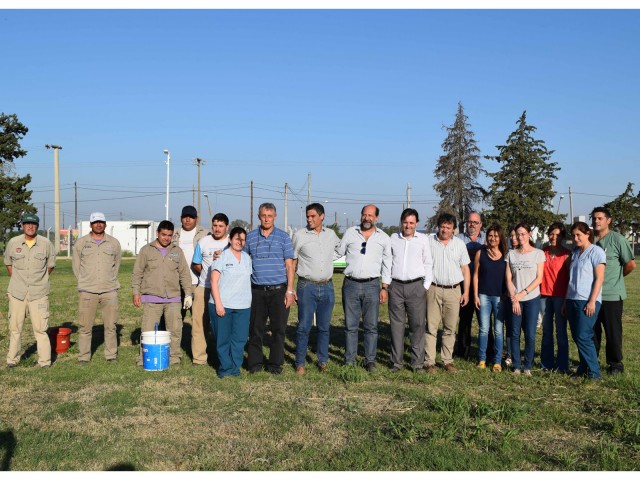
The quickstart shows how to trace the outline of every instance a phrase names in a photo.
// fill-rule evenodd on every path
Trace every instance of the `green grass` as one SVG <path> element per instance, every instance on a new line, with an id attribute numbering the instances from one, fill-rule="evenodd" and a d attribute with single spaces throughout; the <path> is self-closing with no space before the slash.
<path id="1" fill-rule="evenodd" d="M 130 278 L 133 260 L 124 259 L 120 275 L 119 357 L 116 365 L 104 362 L 101 321 L 94 329 L 95 356 L 85 368 L 77 363 L 77 295 L 69 261 L 61 257 L 52 279 L 50 326 L 71 326 L 71 350 L 57 357 L 52 369 L 38 369 L 29 320 L 23 331 L 24 358 L 15 370 L 0 369 L 0 470 L 512 470 L 636 470 L 640 468 L 640 272 L 626 278 L 630 297 L 625 303 L 624 330 L 625 375 L 608 377 L 598 384 L 534 370 L 533 378 L 477 370 L 472 362 L 456 361 L 459 372 L 452 376 L 440 371 L 435 375 L 414 374 L 408 370 L 393 375 L 389 369 L 390 334 L 386 307 L 382 306 L 377 371 L 370 375 L 361 366 L 343 367 L 343 314 L 339 293 L 343 275 L 335 275 L 337 302 L 332 322 L 329 371 L 323 375 L 314 369 L 315 353 L 309 353 L 307 375 L 298 378 L 293 371 L 297 309 L 292 307 L 286 341 L 286 369 L 280 377 L 262 373 L 218 380 L 212 367 L 191 368 L 187 341 L 182 363 L 164 372 L 145 372 L 135 366 L 141 311 L 131 305 Z M 4 355 L 8 347 L 7 300 L 3 294 L 0 298 L 0 352 Z M 577 362 L 577 351 L 571 341 L 570 359 L 574 367 Z M 6 291 L 8 277 L 4 271 L 0 277 L 0 290 Z M 314 332 L 309 345 L 316 345 Z"/>

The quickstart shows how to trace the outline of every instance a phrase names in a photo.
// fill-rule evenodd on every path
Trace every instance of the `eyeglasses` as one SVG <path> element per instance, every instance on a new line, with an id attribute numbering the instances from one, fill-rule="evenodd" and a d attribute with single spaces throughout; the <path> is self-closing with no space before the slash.
<path id="1" fill-rule="evenodd" d="M 268 245 L 268 252 L 264 252 L 260 253 L 260 245 L 261 243 L 260 238 L 261 236 L 259 234 L 256 249 L 256 258 L 261 259 L 265 259 L 270 257 L 271 249 L 271 247 L 273 243 L 273 238 L 271 241 L 265 240 L 261 242 Z M 264 250 L 264 246 L 267 246 L 265 244 L 262 249 Z"/>
<path id="2" fill-rule="evenodd" d="M 469 220 L 465 223 L 472 225 L 478 225 L 482 222 L 476 221 L 471 221 Z"/>
<path id="3" fill-rule="evenodd" d="M 366 252 L 366 248 L 367 242 L 362 242 L 361 247 L 362 247 L 360 251 L 361 254 L 365 254 Z"/>

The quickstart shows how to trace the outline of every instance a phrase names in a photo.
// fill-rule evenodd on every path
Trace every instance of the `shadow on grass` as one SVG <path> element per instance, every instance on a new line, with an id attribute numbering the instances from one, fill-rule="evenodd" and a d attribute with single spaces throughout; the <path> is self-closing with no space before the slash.
<path id="1" fill-rule="evenodd" d="M 0 471 L 10 471 L 11 462 L 17 442 L 13 431 L 9 430 L 0 431 Z"/>
<path id="2" fill-rule="evenodd" d="M 129 463 L 117 463 L 105 469 L 105 471 L 135 471 L 137 470 L 133 464 Z"/>

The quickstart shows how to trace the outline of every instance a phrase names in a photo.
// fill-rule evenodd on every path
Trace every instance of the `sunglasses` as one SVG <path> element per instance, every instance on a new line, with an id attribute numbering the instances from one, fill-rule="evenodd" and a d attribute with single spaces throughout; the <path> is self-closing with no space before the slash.
<path id="1" fill-rule="evenodd" d="M 362 247 L 360 251 L 361 254 L 365 254 L 366 252 L 366 248 L 367 242 L 362 242 L 361 247 Z"/>

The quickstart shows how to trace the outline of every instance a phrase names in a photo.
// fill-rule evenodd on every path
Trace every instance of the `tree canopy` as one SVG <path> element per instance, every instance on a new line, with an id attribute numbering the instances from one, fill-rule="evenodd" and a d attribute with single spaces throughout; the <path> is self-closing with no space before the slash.
<path id="1" fill-rule="evenodd" d="M 637 195 L 633 193 L 633 188 L 634 184 L 629 182 L 624 192 L 610 202 L 606 203 L 604 207 L 608 208 L 612 216 L 611 228 L 624 235 L 631 233 L 637 233 L 640 228 L 640 190 Z"/>
<path id="2" fill-rule="evenodd" d="M 478 176 L 485 173 L 480 161 L 480 150 L 477 146 L 473 131 L 469 130 L 471 125 L 467 122 L 468 118 L 464 113 L 462 103 L 459 102 L 456 117 L 453 125 L 449 127 L 442 127 L 447 131 L 447 135 L 442 144 L 443 154 L 439 157 L 433 174 L 439 181 L 433 186 L 440 198 L 435 214 L 428 222 L 433 225 L 438 215 L 442 212 L 454 213 L 461 225 L 468 212 L 475 210 L 473 205 L 485 197 L 486 191 L 478 182 Z"/>
<path id="3" fill-rule="evenodd" d="M 554 221 L 565 218 L 554 214 L 551 202 L 556 194 L 553 188 L 553 180 L 557 179 L 556 172 L 560 169 L 555 162 L 550 161 L 554 151 L 547 148 L 544 141 L 532 137 L 537 128 L 526 123 L 526 110 L 518 120 L 516 130 L 509 135 L 505 145 L 497 146 L 498 152 L 497 156 L 486 156 L 486 158 L 500 163 L 500 170 L 488 175 L 494 180 L 489 189 L 488 202 L 490 209 L 483 212 L 488 224 L 496 222 L 506 227 L 525 221 L 532 227 L 544 228 Z"/>
<path id="4" fill-rule="evenodd" d="M 15 114 L 7 115 L 3 112 L 0 116 L 0 237 L 5 245 L 9 232 L 18 227 L 22 215 L 26 213 L 35 213 L 36 209 L 31 203 L 32 192 L 26 188 L 31 181 L 30 174 L 23 177 L 11 174 L 14 160 L 25 156 L 28 152 L 21 148 L 20 142 L 29 129 L 20 122 Z"/>

